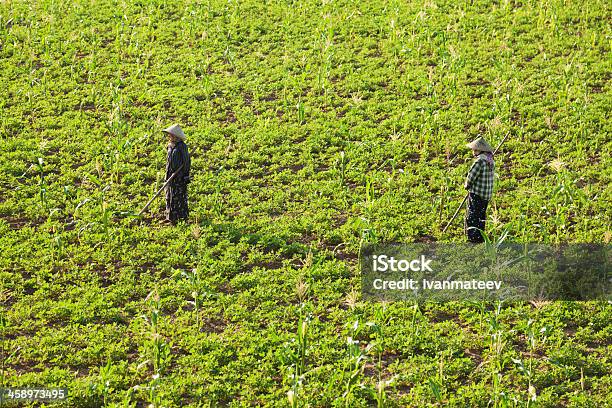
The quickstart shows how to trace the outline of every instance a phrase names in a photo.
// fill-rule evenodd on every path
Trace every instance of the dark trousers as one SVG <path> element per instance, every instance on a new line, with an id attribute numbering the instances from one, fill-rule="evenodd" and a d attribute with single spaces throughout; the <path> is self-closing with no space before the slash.
<path id="1" fill-rule="evenodd" d="M 177 183 L 172 183 L 166 187 L 166 219 L 175 224 L 179 219 L 187 219 L 189 214 L 188 205 L 187 188 L 187 184 L 183 182 L 175 182 Z"/>
<path id="2" fill-rule="evenodd" d="M 468 200 L 466 217 L 465 222 L 465 231 L 469 242 L 478 243 L 484 242 L 484 238 L 482 237 L 481 230 L 484 232 L 485 228 L 486 212 L 488 201 L 483 199 L 475 193 L 470 192 Z"/>

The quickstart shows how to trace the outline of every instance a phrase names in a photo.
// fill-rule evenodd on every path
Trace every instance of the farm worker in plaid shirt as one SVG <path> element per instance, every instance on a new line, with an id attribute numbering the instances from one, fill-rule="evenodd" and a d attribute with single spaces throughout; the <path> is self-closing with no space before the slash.
<path id="1" fill-rule="evenodd" d="M 471 149 L 476 159 L 470 169 L 466 178 L 465 187 L 469 192 L 467 212 L 465 222 L 465 229 L 468 241 L 475 243 L 484 242 L 481 232 L 485 230 L 486 210 L 493 192 L 494 180 L 494 166 L 493 149 L 483 137 L 481 137 L 466 145 Z"/>

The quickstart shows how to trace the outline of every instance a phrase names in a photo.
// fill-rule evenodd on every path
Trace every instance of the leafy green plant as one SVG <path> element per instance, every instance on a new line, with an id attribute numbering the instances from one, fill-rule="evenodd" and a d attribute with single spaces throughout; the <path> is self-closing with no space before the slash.
<path id="1" fill-rule="evenodd" d="M 339 157 L 336 162 L 337 167 L 339 174 L 339 181 L 340 185 L 344 185 L 346 180 L 347 161 L 346 155 L 344 151 L 339 152 Z"/>
<path id="2" fill-rule="evenodd" d="M 11 364 L 17 354 L 21 350 L 20 346 L 16 347 L 12 350 L 7 350 L 4 342 L 0 342 L 0 354 L 5 357 L 0 362 L 0 386 L 5 387 L 6 385 L 6 373 L 8 365 Z M 7 323 L 6 318 L 4 312 L 0 310 L 0 333 L 5 333 L 7 328 Z M 0 296 L 4 301 L 5 293 L 0 292 Z"/>

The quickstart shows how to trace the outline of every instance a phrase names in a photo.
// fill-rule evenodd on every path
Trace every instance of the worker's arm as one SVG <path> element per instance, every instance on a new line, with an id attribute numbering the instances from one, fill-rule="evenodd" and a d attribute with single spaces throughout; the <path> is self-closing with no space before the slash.
<path id="1" fill-rule="evenodd" d="M 482 165 L 482 160 L 476 160 L 472 165 L 470 169 L 466 178 L 465 184 L 464 188 L 469 190 L 473 185 L 474 183 L 479 177 L 481 173 Z"/>

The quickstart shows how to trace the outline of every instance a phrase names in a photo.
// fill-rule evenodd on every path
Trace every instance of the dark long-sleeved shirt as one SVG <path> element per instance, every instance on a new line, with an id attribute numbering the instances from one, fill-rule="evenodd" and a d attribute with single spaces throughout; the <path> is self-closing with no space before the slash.
<path id="1" fill-rule="evenodd" d="M 165 178 L 166 180 L 183 165 L 183 167 L 170 184 L 181 183 L 185 183 L 189 182 L 190 170 L 190 158 L 186 144 L 182 141 L 174 143 L 174 146 L 170 145 L 168 147 L 167 153 L 166 174 Z"/>

